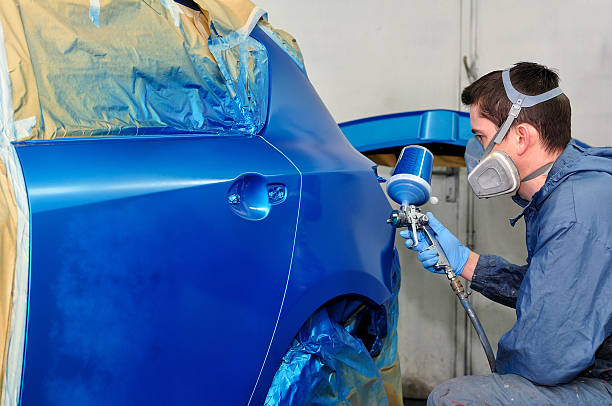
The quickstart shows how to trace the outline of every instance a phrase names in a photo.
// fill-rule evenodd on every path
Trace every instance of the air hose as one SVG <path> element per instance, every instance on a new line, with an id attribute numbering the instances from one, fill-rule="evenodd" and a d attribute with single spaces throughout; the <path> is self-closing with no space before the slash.
<path id="1" fill-rule="evenodd" d="M 496 368 L 495 357 L 492 348 L 484 330 L 477 316 L 469 302 L 467 294 L 465 292 L 461 283 L 457 278 L 453 281 L 451 281 L 451 288 L 456 294 L 459 300 L 471 322 L 476 332 L 485 352 L 491 372 L 496 372 Z"/>
<path id="2" fill-rule="evenodd" d="M 430 245 L 428 249 L 435 249 L 438 253 L 438 261 L 434 266 L 437 270 L 444 271 L 450 283 L 451 288 L 457 296 L 476 331 L 487 357 L 490 368 L 492 372 L 496 372 L 495 363 L 495 358 L 490 344 L 482 326 L 472 307 L 468 301 L 468 297 L 461 282 L 458 278 L 428 224 L 429 218 L 419 211 L 421 210 L 413 205 L 406 206 L 402 205 L 399 210 L 394 210 L 387 222 L 396 228 L 405 227 L 410 227 L 415 240 L 413 245 L 417 245 L 417 237 L 419 231 L 423 233 Z"/>

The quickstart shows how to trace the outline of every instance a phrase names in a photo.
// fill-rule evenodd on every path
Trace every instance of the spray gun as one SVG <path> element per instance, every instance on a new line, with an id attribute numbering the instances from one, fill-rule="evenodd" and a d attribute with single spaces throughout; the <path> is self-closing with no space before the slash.
<path id="1" fill-rule="evenodd" d="M 392 176 L 387 183 L 387 193 L 390 198 L 401 205 L 399 210 L 393 210 L 387 222 L 396 228 L 409 227 L 412 231 L 413 247 L 418 245 L 420 231 L 428 241 L 428 250 L 435 249 L 438 253 L 438 261 L 433 267 L 437 270 L 443 270 L 450 283 L 451 289 L 456 294 L 472 323 L 484 348 L 492 372 L 495 372 L 495 359 L 488 339 L 474 311 L 468 301 L 468 296 L 460 280 L 455 273 L 442 248 L 436 239 L 433 231 L 429 225 L 429 219 L 418 207 L 430 201 L 431 189 L 430 185 L 433 165 L 433 154 L 426 148 L 419 146 L 407 146 L 402 150 Z"/>

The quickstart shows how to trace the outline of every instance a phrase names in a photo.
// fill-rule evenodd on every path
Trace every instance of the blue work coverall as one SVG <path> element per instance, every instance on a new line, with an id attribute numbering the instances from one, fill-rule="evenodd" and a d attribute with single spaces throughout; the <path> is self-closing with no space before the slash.
<path id="1" fill-rule="evenodd" d="M 428 404 L 433 405 L 553 405 L 612 405 L 612 148 L 582 148 L 572 141 L 555 162 L 543 187 L 527 202 L 517 196 L 513 199 L 524 208 L 521 214 L 510 221 L 512 225 L 523 216 L 526 224 L 527 265 L 517 266 L 495 255 L 481 255 L 475 270 L 471 287 L 490 299 L 516 309 L 517 322 L 498 342 L 497 373 L 486 376 L 469 376 L 456 378 L 438 386 L 430 396 Z"/>

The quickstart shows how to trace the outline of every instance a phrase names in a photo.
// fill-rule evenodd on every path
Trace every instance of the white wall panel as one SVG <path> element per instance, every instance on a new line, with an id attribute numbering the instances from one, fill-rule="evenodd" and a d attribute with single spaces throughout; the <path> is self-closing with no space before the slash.
<path id="1" fill-rule="evenodd" d="M 609 19 L 612 14 L 612 2 L 605 0 L 579 2 L 575 1 L 543 0 L 538 1 L 520 0 L 504 3 L 504 7 L 500 7 L 500 2 L 482 1 L 477 2 L 478 18 L 478 70 L 482 73 L 508 66 L 518 61 L 535 61 L 556 69 L 561 76 L 561 86 L 570 99 L 573 111 L 573 136 L 595 146 L 612 146 L 612 26 Z"/>
<path id="2" fill-rule="evenodd" d="M 460 108 L 459 93 L 467 82 L 460 58 L 468 53 L 471 0 L 310 0 L 261 0 L 255 2 L 268 11 L 271 23 L 293 34 L 301 45 L 310 79 L 338 122 L 374 115 L 432 108 Z M 573 111 L 573 132 L 576 137 L 595 146 L 612 145 L 612 25 L 608 23 L 612 10 L 612 2 L 605 0 L 581 2 L 566 0 L 517 0 L 510 2 L 475 0 L 477 69 L 480 74 L 525 60 L 536 61 L 557 69 L 562 79 L 562 86 L 572 101 Z"/>
<path id="3" fill-rule="evenodd" d="M 336 120 L 340 122 L 373 115 L 433 108 L 458 108 L 458 95 L 460 39 L 459 1 L 440 0 L 400 1 L 358 0 L 312 0 L 306 1 L 262 0 L 255 3 L 268 11 L 270 22 L 295 36 L 303 52 L 308 75 Z"/>

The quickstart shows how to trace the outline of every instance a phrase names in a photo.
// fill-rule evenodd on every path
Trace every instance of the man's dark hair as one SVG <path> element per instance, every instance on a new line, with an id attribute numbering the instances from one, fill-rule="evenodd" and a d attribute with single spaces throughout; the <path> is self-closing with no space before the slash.
<path id="1" fill-rule="evenodd" d="M 528 123 L 532 125 L 539 131 L 544 148 L 550 152 L 556 152 L 564 149 L 571 138 L 571 108 L 569 100 L 565 94 L 561 95 L 532 107 L 522 108 L 513 126 L 522 123 Z M 464 89 L 461 96 L 462 102 L 466 105 L 475 104 L 479 106 L 482 116 L 493 122 L 499 128 L 506 119 L 512 105 L 505 92 L 502 79 L 502 70 L 488 73 L 471 84 Z M 519 62 L 510 69 L 510 79 L 513 87 L 518 91 L 526 95 L 538 95 L 557 87 L 560 79 L 556 73 L 544 66 L 535 63 L 525 62 Z"/>

